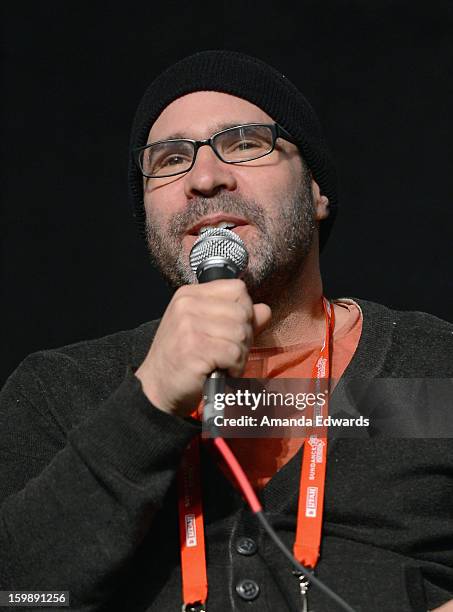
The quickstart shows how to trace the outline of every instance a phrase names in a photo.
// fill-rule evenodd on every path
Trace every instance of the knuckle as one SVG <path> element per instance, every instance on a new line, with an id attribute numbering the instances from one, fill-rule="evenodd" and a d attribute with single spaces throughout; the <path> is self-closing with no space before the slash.
<path id="1" fill-rule="evenodd" d="M 229 343 L 228 351 L 231 359 L 235 362 L 237 362 L 241 360 L 242 355 L 242 351 L 238 344 L 234 343 Z"/>
<path id="2" fill-rule="evenodd" d="M 191 297 L 186 293 L 182 293 L 184 294 L 175 295 L 172 302 L 173 310 L 177 316 L 181 316 L 185 312 L 186 312 L 191 301 Z"/>
<path id="3" fill-rule="evenodd" d="M 236 331 L 236 335 L 238 342 L 243 343 L 247 342 L 248 336 L 248 331 L 246 326 L 245 325 L 241 325 L 239 326 L 238 326 Z"/>
<path id="4" fill-rule="evenodd" d="M 173 297 L 173 300 L 176 300 L 180 298 L 185 297 L 190 293 L 190 285 L 183 285 L 177 289 Z"/>
<path id="5" fill-rule="evenodd" d="M 205 373 L 210 371 L 209 362 L 204 358 L 200 356 L 200 357 L 193 359 L 191 363 L 191 367 L 194 375 L 198 377 L 205 375 Z"/>
<path id="6" fill-rule="evenodd" d="M 237 313 L 238 319 L 240 322 L 244 324 L 250 321 L 252 314 L 250 310 L 246 305 L 242 304 L 238 304 Z"/>
<path id="7" fill-rule="evenodd" d="M 228 281 L 229 285 L 234 292 L 237 296 L 242 296 L 246 293 L 248 295 L 246 286 L 245 282 L 241 279 L 229 279 Z"/>

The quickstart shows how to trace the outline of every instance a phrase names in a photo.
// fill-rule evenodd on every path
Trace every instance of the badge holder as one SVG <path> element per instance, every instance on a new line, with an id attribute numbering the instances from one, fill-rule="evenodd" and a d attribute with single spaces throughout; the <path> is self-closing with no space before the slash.
<path id="1" fill-rule="evenodd" d="M 182 607 L 182 612 L 206 612 L 206 609 L 205 604 L 199 603 L 201 602 L 197 602 L 195 603 L 183 604 Z"/>

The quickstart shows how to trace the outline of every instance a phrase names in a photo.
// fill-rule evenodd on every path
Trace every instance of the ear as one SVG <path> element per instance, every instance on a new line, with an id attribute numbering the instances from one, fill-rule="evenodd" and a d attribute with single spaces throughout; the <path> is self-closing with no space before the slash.
<path id="1" fill-rule="evenodd" d="M 329 201 L 327 197 L 321 194 L 319 186 L 313 178 L 311 187 L 312 189 L 313 202 L 315 210 L 315 219 L 318 221 L 325 219 L 329 216 Z"/>

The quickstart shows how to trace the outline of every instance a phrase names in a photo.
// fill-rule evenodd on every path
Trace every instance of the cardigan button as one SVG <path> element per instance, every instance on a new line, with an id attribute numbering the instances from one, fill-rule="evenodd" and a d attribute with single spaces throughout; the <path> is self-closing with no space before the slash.
<path id="1" fill-rule="evenodd" d="M 256 542 L 252 538 L 246 537 L 240 537 L 237 541 L 236 545 L 236 549 L 238 553 L 248 556 L 256 554 L 258 548 Z"/>
<path id="2" fill-rule="evenodd" d="M 247 601 L 251 601 L 257 598 L 260 592 L 260 589 L 258 585 L 254 580 L 249 579 L 245 579 L 241 581 L 236 585 L 236 591 L 241 598 Z"/>

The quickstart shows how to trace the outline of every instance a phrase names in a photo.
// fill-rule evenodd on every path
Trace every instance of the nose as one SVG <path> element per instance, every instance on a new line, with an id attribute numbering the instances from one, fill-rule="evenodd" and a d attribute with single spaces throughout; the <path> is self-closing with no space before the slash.
<path id="1" fill-rule="evenodd" d="M 233 166 L 222 161 L 217 157 L 210 146 L 201 146 L 198 151 L 194 166 L 192 168 L 185 177 L 185 193 L 187 198 L 198 197 L 210 197 L 215 195 L 223 189 L 230 191 L 236 190 L 237 185 Z"/>

